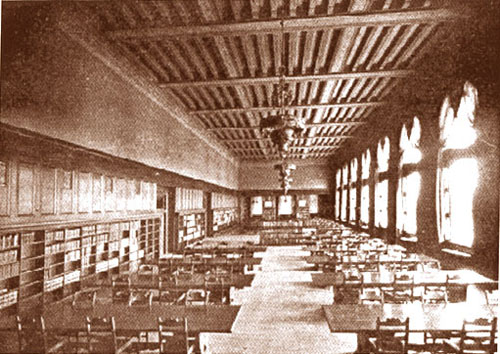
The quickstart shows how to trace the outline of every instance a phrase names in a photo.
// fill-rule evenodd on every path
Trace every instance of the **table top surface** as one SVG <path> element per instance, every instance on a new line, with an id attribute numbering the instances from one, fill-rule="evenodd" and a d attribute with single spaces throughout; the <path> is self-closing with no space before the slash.
<path id="1" fill-rule="evenodd" d="M 93 309 L 89 308 L 74 310 L 69 303 L 59 303 L 51 305 L 43 314 L 47 330 L 71 331 L 84 330 L 86 316 L 95 317 L 114 317 L 117 331 L 131 332 L 143 330 L 148 331 L 154 331 L 158 329 L 158 317 L 168 318 L 175 317 L 186 317 L 189 330 L 195 332 L 230 332 L 240 306 L 222 305 L 192 306 L 153 304 L 151 309 L 143 306 L 137 307 L 111 303 L 101 304 L 96 304 Z M 16 325 L 15 316 L 6 316 L 0 319 L 0 330 L 10 329 L 15 331 Z"/>
<path id="2" fill-rule="evenodd" d="M 428 272 L 412 271 L 404 272 L 414 279 L 414 285 L 441 285 L 446 283 L 447 275 L 449 278 L 449 284 L 465 285 L 484 284 L 491 284 L 498 283 L 498 281 L 490 279 L 472 270 L 462 269 L 464 270 L 440 270 Z M 336 286 L 345 285 L 343 286 L 356 285 L 355 282 L 344 281 L 344 274 L 340 272 L 334 273 L 312 273 L 312 284 L 315 286 L 326 286 L 331 285 Z M 393 283 L 395 278 L 396 272 L 362 272 L 363 283 L 374 286 L 381 286 Z"/>
<path id="3" fill-rule="evenodd" d="M 400 263 L 408 263 L 431 262 L 437 262 L 437 260 L 433 258 L 426 255 L 422 255 L 418 254 L 407 258 L 394 257 L 387 255 L 387 257 L 382 256 L 378 259 L 372 260 L 365 260 L 359 257 L 355 256 L 349 257 L 345 257 L 341 260 L 337 260 L 337 258 L 325 255 L 306 256 L 305 259 L 307 263 L 314 264 L 334 263 L 343 264 L 359 264 Z"/>
<path id="4" fill-rule="evenodd" d="M 356 332 L 371 331 L 376 329 L 376 321 L 378 317 L 383 319 L 392 318 L 397 318 L 403 320 L 409 317 L 410 331 L 422 332 L 423 331 L 449 331 L 460 330 L 464 319 L 487 318 L 497 317 L 498 305 L 482 305 L 464 302 L 460 303 L 436 304 L 423 304 L 419 303 L 405 304 L 388 304 L 380 305 L 344 304 L 322 305 L 324 313 L 329 326 L 332 332 Z"/>

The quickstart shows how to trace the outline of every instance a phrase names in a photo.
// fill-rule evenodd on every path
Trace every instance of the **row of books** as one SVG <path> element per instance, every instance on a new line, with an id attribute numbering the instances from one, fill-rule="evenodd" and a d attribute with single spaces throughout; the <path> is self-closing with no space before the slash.
<path id="1" fill-rule="evenodd" d="M 19 235 L 17 234 L 7 234 L 9 235 L 4 235 L 0 236 L 0 251 L 12 248 L 18 247 L 19 245 Z"/>
<path id="2" fill-rule="evenodd" d="M 18 255 L 18 250 L 14 249 L 9 251 L 0 252 L 0 265 L 3 265 L 12 263 L 17 261 Z"/>

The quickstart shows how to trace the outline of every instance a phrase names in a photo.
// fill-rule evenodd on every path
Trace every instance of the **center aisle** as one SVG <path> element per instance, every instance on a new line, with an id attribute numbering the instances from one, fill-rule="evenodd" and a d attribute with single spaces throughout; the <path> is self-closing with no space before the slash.
<path id="1" fill-rule="evenodd" d="M 256 275 L 251 287 L 245 291 L 241 308 L 233 326 L 231 334 L 203 334 L 200 340 L 203 353 L 342 353 L 353 352 L 356 348 L 356 335 L 330 333 L 321 305 L 332 303 L 332 293 L 324 289 L 311 287 L 311 271 L 307 270 L 307 264 L 303 258 L 309 253 L 302 251 L 301 246 L 286 246 L 282 247 L 270 246 L 263 254 L 261 269 Z"/>

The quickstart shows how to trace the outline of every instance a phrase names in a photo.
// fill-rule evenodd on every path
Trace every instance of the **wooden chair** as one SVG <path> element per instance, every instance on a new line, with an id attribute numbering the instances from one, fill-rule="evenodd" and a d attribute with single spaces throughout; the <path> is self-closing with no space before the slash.
<path id="1" fill-rule="evenodd" d="M 384 292 L 379 287 L 375 287 L 368 285 L 363 282 L 362 281 L 360 295 L 359 299 L 359 303 L 363 304 L 368 303 L 375 303 L 384 304 L 385 301 L 384 296 Z"/>
<path id="2" fill-rule="evenodd" d="M 146 308 L 150 310 L 152 306 L 153 295 L 152 291 L 146 290 L 140 290 L 136 289 L 130 291 L 129 302 L 128 300 L 128 305 L 132 307 L 141 307 Z"/>
<path id="3" fill-rule="evenodd" d="M 448 292 L 449 276 L 447 273 L 445 283 L 442 285 L 424 285 L 423 289 L 422 300 L 425 303 L 444 303 L 444 304 L 448 303 Z"/>
<path id="4" fill-rule="evenodd" d="M 86 320 L 87 342 L 86 353 L 97 354 L 118 354 L 126 352 L 132 345 L 136 339 L 132 338 L 124 341 L 117 339 L 115 322 L 113 317 L 96 317 L 92 318 L 87 316 Z"/>
<path id="5" fill-rule="evenodd" d="M 188 330 L 187 319 L 183 318 L 173 318 L 165 319 L 160 317 L 158 320 L 158 324 L 159 354 L 179 354 L 194 353 L 195 346 L 189 342 L 190 340 Z"/>
<path id="6" fill-rule="evenodd" d="M 334 288 L 334 303 L 353 304 L 357 304 L 360 300 L 360 296 L 362 285 L 362 275 L 358 273 L 352 274 L 353 273 L 347 274 L 343 273 L 342 285 Z"/>
<path id="7" fill-rule="evenodd" d="M 497 343 L 496 345 L 497 322 L 497 318 L 490 319 L 481 318 L 470 321 L 464 320 L 461 332 L 459 338 L 454 338 L 445 340 L 445 345 L 448 351 L 461 354 L 489 354 L 496 353 Z"/>
<path id="8" fill-rule="evenodd" d="M 377 317 L 376 332 L 376 337 L 368 339 L 373 353 L 396 354 L 404 354 L 408 353 L 409 325 L 409 318 L 403 321 L 396 318 L 389 318 L 384 321 L 382 321 Z"/>
<path id="9" fill-rule="evenodd" d="M 18 345 L 19 353 L 39 354 L 46 353 L 53 353 L 58 352 L 59 349 L 63 347 L 65 341 L 54 337 L 49 337 L 45 325 L 44 319 L 42 316 L 38 317 L 31 317 L 21 318 L 20 316 L 16 316 L 17 325 Z"/>
<path id="10" fill-rule="evenodd" d="M 383 290 L 383 295 L 385 303 L 410 303 L 421 298 L 415 295 L 415 291 L 414 276 L 403 273 L 401 274 L 396 273 L 392 285 L 388 288 Z"/>
<path id="11" fill-rule="evenodd" d="M 93 289 L 86 289 L 81 291 L 77 292 L 73 295 L 72 306 L 74 310 L 94 308 L 96 302 L 97 290 Z"/>
<path id="12" fill-rule="evenodd" d="M 185 305 L 192 306 L 206 306 L 208 303 L 209 296 L 209 292 L 205 289 L 189 289 L 185 294 L 184 301 L 185 299 Z"/>
<path id="13" fill-rule="evenodd" d="M 127 304 L 129 302 L 130 294 L 131 281 L 128 275 L 122 275 L 115 277 L 112 281 L 112 303 L 123 303 Z"/>

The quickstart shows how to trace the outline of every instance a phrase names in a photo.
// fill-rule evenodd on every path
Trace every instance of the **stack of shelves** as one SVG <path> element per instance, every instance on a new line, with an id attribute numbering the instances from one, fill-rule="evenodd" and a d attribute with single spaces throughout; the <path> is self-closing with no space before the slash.
<path id="1" fill-rule="evenodd" d="M 194 241 L 205 237 L 205 211 L 201 212 L 190 212 L 182 213 L 178 215 L 178 239 L 179 245 L 185 246 L 185 245 Z"/>
<path id="2" fill-rule="evenodd" d="M 20 235 L 21 241 L 21 253 L 19 283 L 19 305 L 23 307 L 40 308 L 44 301 L 43 297 L 44 289 L 44 276 L 45 266 L 44 262 L 45 258 L 44 248 L 45 242 L 45 233 L 42 231 L 35 231 L 31 232 L 25 232 Z"/>
<path id="3" fill-rule="evenodd" d="M 34 226 L 34 230 L 0 233 L 0 314 L 11 313 L 21 310 L 42 310 L 43 306 L 66 298 L 83 288 L 83 282 L 95 286 L 97 281 L 108 279 L 111 274 L 136 271 L 140 263 L 146 259 L 150 260 L 158 256 L 159 239 L 162 235 L 162 224 L 161 215 L 156 214 L 129 219 L 81 224 L 69 223 L 47 228 L 42 225 Z"/>
<path id="4" fill-rule="evenodd" d="M 213 231 L 220 231 L 228 228 L 238 222 L 238 208 L 230 208 L 228 209 L 221 209 L 213 211 Z"/>
<path id="5" fill-rule="evenodd" d="M 19 234 L 16 233 L 12 234 L 0 235 L 0 310 L 5 309 L 10 309 L 17 303 L 19 282 Z"/>

